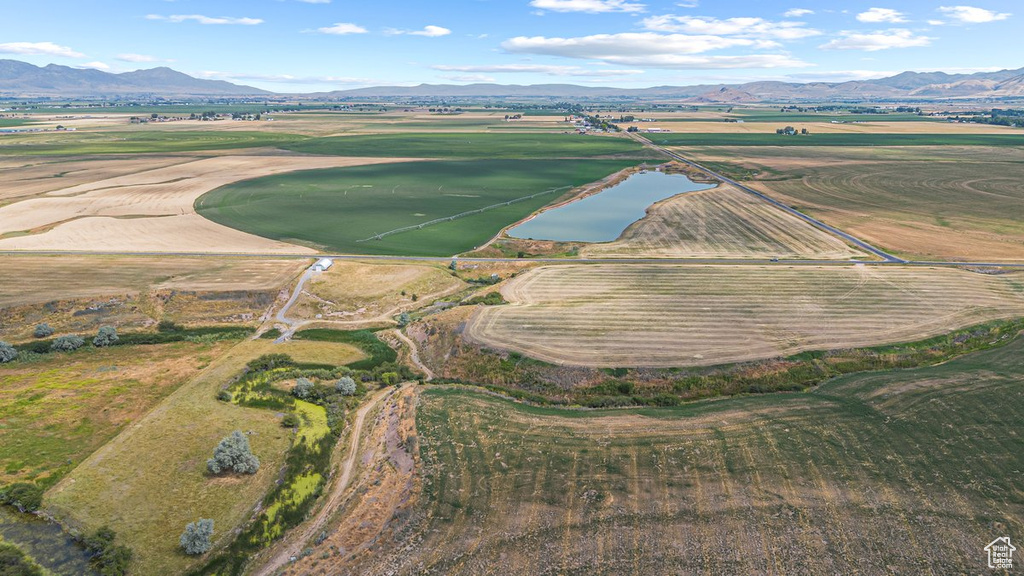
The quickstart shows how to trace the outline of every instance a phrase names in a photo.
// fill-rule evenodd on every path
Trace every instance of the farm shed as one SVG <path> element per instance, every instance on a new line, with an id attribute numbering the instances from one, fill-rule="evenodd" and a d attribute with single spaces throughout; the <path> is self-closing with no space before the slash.
<path id="1" fill-rule="evenodd" d="M 328 258 L 322 258 L 315 263 L 311 268 L 315 271 L 322 272 L 328 270 L 333 264 L 333 260 Z"/>

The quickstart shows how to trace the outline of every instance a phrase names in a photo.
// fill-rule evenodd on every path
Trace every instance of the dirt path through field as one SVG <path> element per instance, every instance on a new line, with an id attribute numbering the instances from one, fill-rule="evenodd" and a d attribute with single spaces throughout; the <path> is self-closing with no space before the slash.
<path id="1" fill-rule="evenodd" d="M 271 576 L 300 554 L 306 543 L 322 530 L 332 514 L 339 506 L 351 481 L 359 453 L 359 446 L 366 417 L 381 401 L 389 398 L 399 391 L 412 385 L 407 383 L 401 388 L 390 388 L 376 392 L 357 412 L 351 427 L 351 432 L 347 454 L 339 468 L 340 474 L 330 491 L 324 503 L 314 517 L 296 529 L 279 544 L 271 557 L 258 569 L 251 573 L 255 576 Z"/>
<path id="2" fill-rule="evenodd" d="M 434 374 L 420 359 L 417 346 L 414 341 L 407 336 L 401 329 L 394 329 L 394 333 L 398 339 L 405 343 L 409 347 L 410 353 L 410 360 L 414 366 L 426 375 L 426 381 L 430 381 L 434 378 Z"/>

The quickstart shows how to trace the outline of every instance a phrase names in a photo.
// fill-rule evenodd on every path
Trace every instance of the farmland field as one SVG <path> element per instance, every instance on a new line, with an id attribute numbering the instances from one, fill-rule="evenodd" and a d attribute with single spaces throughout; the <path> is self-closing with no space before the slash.
<path id="1" fill-rule="evenodd" d="M 192 252 L 218 251 L 229 252 L 304 252 L 303 248 L 270 241 L 219 226 L 196 215 L 192 205 L 199 196 L 222 185 L 244 179 L 296 170 L 381 163 L 382 159 L 251 155 L 230 155 L 184 162 L 58 189 L 0 207 L 0 249 L 70 250 L 102 250 Z"/>
<path id="2" fill-rule="evenodd" d="M 446 158 L 510 159 L 587 158 L 602 156 L 615 156 L 633 158 L 648 158 L 652 156 L 634 141 L 622 138 L 555 134 L 505 134 L 483 133 L 461 134 L 411 133 L 376 135 L 358 135 L 311 139 L 283 146 L 288 149 L 304 153 L 346 156 Z"/>
<path id="3" fill-rule="evenodd" d="M 752 195 L 723 184 L 715 189 L 679 195 L 658 203 L 648 209 L 647 217 L 633 224 L 614 242 L 588 246 L 581 251 L 583 257 L 604 258 L 626 258 L 649 257 L 682 258 L 722 257 L 726 258 L 761 257 L 833 259 L 846 259 L 865 255 L 837 238 L 783 211 Z"/>
<path id="4" fill-rule="evenodd" d="M 466 391 L 433 389 L 422 393 L 416 419 L 424 481 L 421 496 L 413 511 L 396 520 L 405 525 L 395 540 L 383 542 L 351 573 L 482 574 L 500 565 L 502 574 L 787 574 L 982 573 L 986 568 L 983 546 L 998 534 L 1024 531 L 1024 502 L 1012 471 L 1024 467 L 1024 444 L 1017 431 L 1024 409 L 1020 383 L 1024 376 L 1024 340 L 930 368 L 841 377 L 809 393 L 738 398 L 671 409 L 572 412 L 530 407 Z M 303 573 L 314 575 L 338 573 L 311 569 Z"/>
<path id="5" fill-rule="evenodd" d="M 299 172 L 240 182 L 213 191 L 196 200 L 196 211 L 215 222 L 264 237 L 310 245 L 324 250 L 356 254 L 387 254 L 429 256 L 448 256 L 469 250 L 487 241 L 505 226 L 516 221 L 565 194 L 569 187 L 593 182 L 635 164 L 635 160 L 594 160 L 579 162 L 568 160 L 494 160 L 415 162 Z M 448 221 L 374 239 L 379 234 L 497 205 L 498 207 Z M 544 192 L 537 197 L 504 205 L 509 201 Z"/>
<path id="6" fill-rule="evenodd" d="M 1004 261 L 1024 261 L 1024 189 L 1019 184 L 1024 178 L 1024 148 L 1018 147 L 817 148 L 787 149 L 782 148 L 693 148 L 686 152 L 695 159 L 736 178 L 748 180 L 748 184 L 878 246 L 910 257 L 933 259 Z"/>
<path id="7" fill-rule="evenodd" d="M 889 133 L 875 132 L 853 133 L 827 133 L 796 136 L 777 135 L 773 132 L 759 133 L 689 133 L 645 134 L 653 143 L 664 146 L 782 146 L 786 147 L 803 146 L 1024 146 L 1024 134 L 1008 128 L 1004 133 L 988 134 L 942 133 Z"/>
<path id="8" fill-rule="evenodd" d="M 465 334 L 479 343 L 559 364 L 591 366 L 653 366 L 666 367 L 712 365 L 791 355 L 800 351 L 840 349 L 919 340 L 983 321 L 1024 315 L 1024 274 L 991 276 L 950 269 L 877 268 L 864 265 L 844 267 L 803 267 L 620 265 L 547 266 L 521 275 L 502 288 L 502 292 L 513 305 L 482 308 L 470 323 Z"/>
<path id="9" fill-rule="evenodd" d="M 143 154 L 204 151 L 280 146 L 302 140 L 301 136 L 260 131 L 219 131 L 203 130 L 181 131 L 145 130 L 125 131 L 102 130 L 93 132 L 60 132 L 40 134 L 8 135 L 0 140 L 0 155 L 34 156 L 45 155 Z"/>
<path id="10" fill-rule="evenodd" d="M 216 393 L 238 374 L 246 363 L 262 354 L 281 352 L 292 355 L 295 361 L 321 363 L 329 359 L 339 364 L 360 359 L 362 353 L 350 345 L 318 342 L 275 345 L 265 340 L 243 342 L 210 363 L 199 375 L 187 381 L 155 409 L 89 457 L 46 495 L 45 509 L 70 525 L 93 530 L 105 524 L 117 531 L 120 539 L 134 550 L 133 574 L 170 574 L 182 572 L 196 561 L 179 552 L 177 537 L 185 525 L 202 517 L 216 520 L 215 544 L 229 540 L 233 529 L 249 518 L 252 508 L 275 482 L 293 433 L 280 426 L 279 416 L 272 411 L 241 407 L 216 400 Z M 219 440 L 236 429 L 249 432 L 253 451 L 262 463 L 255 476 L 210 478 L 204 464 Z"/>
<path id="11" fill-rule="evenodd" d="M 53 484 L 90 454 L 145 414 L 184 381 L 192 377 L 215 356 L 224 351 L 226 344 L 199 344 L 182 342 L 162 345 L 103 348 L 88 347 L 71 354 L 49 354 L 36 361 L 6 365 L 0 372 L 0 445 L 0 484 L 29 479 L 48 486 Z"/>

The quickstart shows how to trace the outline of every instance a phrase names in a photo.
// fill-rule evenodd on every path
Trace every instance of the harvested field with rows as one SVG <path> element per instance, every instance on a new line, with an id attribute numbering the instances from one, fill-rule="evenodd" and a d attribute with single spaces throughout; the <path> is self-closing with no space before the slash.
<path id="1" fill-rule="evenodd" d="M 1024 274 L 984 275 L 954 269 L 890 268 L 866 266 L 828 267 L 613 265 L 567 265 L 538 268 L 510 281 L 501 292 L 514 305 L 482 308 L 469 323 L 465 334 L 472 340 L 489 347 L 512 350 L 534 358 L 558 364 L 604 367 L 631 366 L 673 367 L 722 364 L 791 355 L 801 351 L 839 349 L 914 341 L 989 320 L 1024 316 Z"/>
<path id="2" fill-rule="evenodd" d="M 663 257 L 668 258 L 733 258 L 766 257 L 821 259 L 846 259 L 866 256 L 839 239 L 790 214 L 785 212 L 754 196 L 726 184 L 715 189 L 678 195 L 649 207 L 646 217 L 632 225 L 614 242 L 589 246 L 581 251 L 584 257 L 613 258 Z"/>
<path id="3" fill-rule="evenodd" d="M 418 446 L 424 467 L 422 495 L 412 514 L 395 518 L 402 530 L 396 540 L 379 542 L 375 554 L 348 573 L 486 574 L 499 565 L 501 574 L 961 574 L 984 572 L 986 559 L 982 547 L 997 534 L 1024 531 L 1024 501 L 1010 471 L 1022 469 L 1024 446 L 1017 432 L 1024 406 L 1019 384 L 1024 374 L 1024 341 L 929 368 L 843 377 L 806 394 L 756 396 L 693 404 L 682 408 L 599 412 L 562 411 L 525 406 L 465 391 L 434 389 L 423 392 L 417 412 Z M 308 574 L 338 573 L 311 569 Z"/>

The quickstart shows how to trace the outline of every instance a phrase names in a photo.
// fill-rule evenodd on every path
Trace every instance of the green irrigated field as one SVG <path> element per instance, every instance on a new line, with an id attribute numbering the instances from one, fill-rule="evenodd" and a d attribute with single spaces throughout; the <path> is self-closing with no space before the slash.
<path id="1" fill-rule="evenodd" d="M 289 149 L 306 153 L 366 157 L 426 158 L 527 159 L 572 158 L 590 158 L 602 156 L 614 156 L 634 158 L 650 158 L 651 154 L 634 141 L 623 138 L 574 135 L 570 134 L 458 133 L 405 133 L 400 134 L 343 136 L 312 139 L 284 146 Z"/>
<path id="2" fill-rule="evenodd" d="M 926 134 L 904 133 L 814 133 L 806 135 L 790 136 L 768 133 L 673 133 L 645 134 L 644 136 L 656 144 L 664 146 L 1024 146 L 1024 131 L 1016 134 Z"/>
<path id="3" fill-rule="evenodd" d="M 242 182 L 217 189 L 199 198 L 195 209 L 202 215 L 221 224 L 266 237 L 312 245 L 327 251 L 361 254 L 395 254 L 425 256 L 448 256 L 470 250 L 494 236 L 499 230 L 558 198 L 572 187 L 592 182 L 637 163 L 633 160 L 594 160 L 583 161 L 565 160 L 497 160 L 414 162 L 299 172 Z M 386 232 L 494 206 L 498 207 L 436 224 L 373 239 Z M 503 206 L 507 202 L 546 191 L 553 192 Z"/>
<path id="4" fill-rule="evenodd" d="M 358 568 L 363 573 L 480 574 L 500 564 L 502 574 L 979 574 L 987 571 L 983 547 L 995 537 L 1024 531 L 1024 496 L 1017 480 L 1024 464 L 1024 441 L 1019 430 L 1024 411 L 1024 340 L 926 369 L 845 376 L 808 393 L 737 398 L 670 409 L 584 412 L 534 408 L 466 391 L 431 389 L 423 393 L 417 412 L 418 443 L 424 468 L 422 497 L 397 542 L 388 542 Z"/>
<path id="5" fill-rule="evenodd" d="M 0 155 L 32 156 L 48 155 L 134 154 L 184 152 L 282 146 L 299 141 L 304 137 L 291 134 L 251 131 L 172 131 L 139 129 L 132 131 L 107 131 L 51 132 L 20 135 L 8 135 L 0 141 Z"/>

